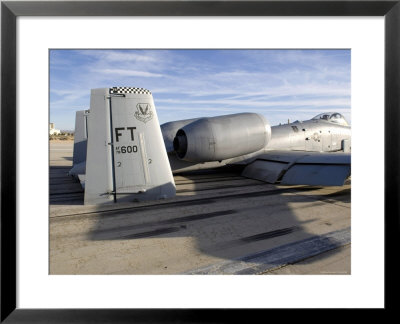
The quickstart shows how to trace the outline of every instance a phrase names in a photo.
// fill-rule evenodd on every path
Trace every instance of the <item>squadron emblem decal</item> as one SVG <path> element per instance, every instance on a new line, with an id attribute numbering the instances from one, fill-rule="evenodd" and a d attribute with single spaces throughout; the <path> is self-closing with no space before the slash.
<path id="1" fill-rule="evenodd" d="M 151 109 L 151 105 L 147 103 L 140 103 L 136 105 L 137 109 L 137 110 L 134 115 L 135 115 L 136 119 L 145 123 L 153 118 L 153 113 Z"/>

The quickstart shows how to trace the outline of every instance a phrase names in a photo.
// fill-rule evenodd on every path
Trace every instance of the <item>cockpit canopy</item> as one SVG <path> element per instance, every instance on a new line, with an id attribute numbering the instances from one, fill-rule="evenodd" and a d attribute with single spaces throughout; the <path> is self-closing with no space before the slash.
<path id="1" fill-rule="evenodd" d="M 339 113 L 333 112 L 328 112 L 326 113 L 322 113 L 312 118 L 312 120 L 320 120 L 320 119 L 335 123 L 341 125 L 348 126 L 348 124 L 344 117 Z"/>

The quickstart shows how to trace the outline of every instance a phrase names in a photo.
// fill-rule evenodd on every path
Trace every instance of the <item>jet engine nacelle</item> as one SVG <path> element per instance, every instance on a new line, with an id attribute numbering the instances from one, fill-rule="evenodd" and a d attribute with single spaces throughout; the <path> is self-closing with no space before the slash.
<path id="1" fill-rule="evenodd" d="M 173 142 L 174 149 L 179 159 L 192 162 L 202 162 L 219 161 L 255 152 L 264 148 L 271 138 L 271 128 L 267 120 L 261 115 L 253 113 L 242 113 L 237 114 L 206 118 L 201 118 L 185 126 L 178 130 Z"/>

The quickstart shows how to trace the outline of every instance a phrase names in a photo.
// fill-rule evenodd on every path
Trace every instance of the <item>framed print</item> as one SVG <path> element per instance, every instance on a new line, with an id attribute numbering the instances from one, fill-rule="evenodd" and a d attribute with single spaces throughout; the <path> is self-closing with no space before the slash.
<path id="1" fill-rule="evenodd" d="M 121 2 L 103 1 L 3 1 L 1 7 L 2 41 L 1 50 L 1 157 L 2 161 L 1 184 L 1 320 L 9 323 L 26 321 L 75 322 L 183 321 L 188 322 L 208 321 L 219 322 L 236 313 L 234 309 L 303 308 L 392 308 L 394 301 L 389 298 L 397 281 L 390 257 L 399 228 L 398 223 L 399 108 L 400 1 L 125 1 Z M 362 107 L 350 114 L 355 128 L 353 180 L 352 202 L 361 207 L 352 212 L 352 271 L 350 276 L 310 276 L 300 279 L 296 276 L 269 276 L 261 282 L 258 276 L 151 276 L 147 274 L 104 276 L 112 267 L 98 273 L 65 271 L 68 264 L 73 269 L 77 264 L 66 261 L 60 269 L 53 268 L 47 257 L 52 253 L 48 244 L 48 200 L 40 194 L 49 188 L 41 183 L 48 178 L 48 167 L 43 161 L 48 155 L 48 129 L 43 133 L 43 125 L 48 124 L 49 89 L 55 76 L 52 64 L 55 52 L 59 61 L 82 70 L 85 62 L 95 68 L 107 69 L 97 61 L 99 51 L 107 57 L 106 51 L 113 49 L 112 55 L 129 59 L 121 50 L 132 49 L 131 55 L 142 60 L 150 60 L 134 50 L 146 49 L 152 55 L 169 56 L 171 62 L 186 61 L 187 71 L 198 67 L 184 55 L 176 56 L 174 50 L 190 49 L 190 57 L 200 60 L 209 54 L 222 65 L 224 60 L 218 53 L 203 49 L 240 50 L 258 49 L 295 50 L 319 48 L 344 51 L 349 62 L 351 50 L 351 107 Z M 148 105 L 138 104 L 137 119 L 146 124 L 154 117 Z M 307 293 L 317 295 L 332 290 L 332 296 L 324 296 L 326 303 L 312 304 Z M 360 289 L 370 277 L 370 293 L 357 300 L 354 290 Z M 130 76 L 158 77 L 160 72 L 153 69 L 146 72 L 130 72 Z M 81 50 L 79 61 L 68 61 L 64 53 L 70 50 Z M 230 77 L 243 78 L 243 82 L 252 85 L 249 75 L 234 69 Z M 190 103 L 180 98 L 164 98 L 165 103 L 172 103 L 177 106 Z M 350 292 L 338 301 L 335 293 L 348 286 Z M 281 292 L 291 286 L 297 288 L 290 298 Z M 163 230 L 170 233 L 181 229 L 171 225 Z M 115 134 L 119 139 L 127 129 L 119 128 Z M 165 105 L 164 111 L 169 114 L 173 106 Z M 46 146 L 36 143 L 47 137 Z M 113 66 L 122 76 L 128 73 Z M 153 235 L 144 230 L 137 235 Z M 85 76 L 76 72 L 75 77 L 81 79 Z M 138 149 L 130 145 L 131 153 Z M 267 297 L 261 291 L 271 291 Z M 56 90 L 64 95 L 62 87 Z M 74 258 L 73 251 L 66 254 Z"/>

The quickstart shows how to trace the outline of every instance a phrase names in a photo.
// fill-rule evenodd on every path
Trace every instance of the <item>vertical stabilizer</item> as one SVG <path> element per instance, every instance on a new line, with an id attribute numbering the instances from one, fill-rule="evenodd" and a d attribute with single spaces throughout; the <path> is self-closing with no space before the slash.
<path id="1" fill-rule="evenodd" d="M 113 202 L 147 200 L 171 197 L 175 195 L 175 186 L 151 92 L 142 88 L 120 87 L 91 90 L 90 114 L 88 121 L 88 133 L 85 190 L 85 204 L 97 204 Z"/>
<path id="2" fill-rule="evenodd" d="M 73 166 L 69 173 L 71 175 L 78 177 L 85 174 L 86 155 L 87 149 L 87 137 L 88 133 L 87 126 L 87 119 L 89 112 L 88 110 L 76 111 L 75 124 L 74 138 L 73 159 Z"/>

